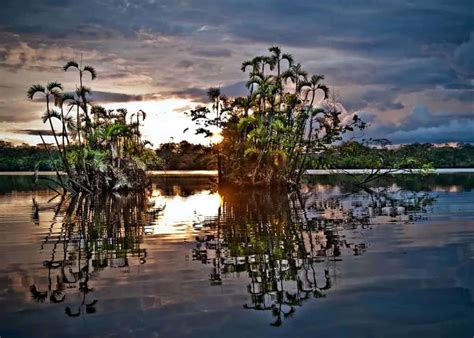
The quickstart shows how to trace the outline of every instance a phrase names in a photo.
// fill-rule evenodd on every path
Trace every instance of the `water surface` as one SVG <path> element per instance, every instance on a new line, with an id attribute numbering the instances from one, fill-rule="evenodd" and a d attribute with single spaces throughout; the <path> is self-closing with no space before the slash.
<path id="1" fill-rule="evenodd" d="M 349 177 L 331 175 L 311 177 L 299 193 L 217 189 L 214 177 L 155 177 L 153 189 L 141 195 L 72 198 L 60 199 L 44 185 L 33 185 L 29 176 L 0 176 L 0 336 L 5 337 L 287 337 L 472 337 L 474 333 L 474 174 L 464 173 L 422 177 L 400 176 L 375 183 L 368 189 L 354 188 Z"/>

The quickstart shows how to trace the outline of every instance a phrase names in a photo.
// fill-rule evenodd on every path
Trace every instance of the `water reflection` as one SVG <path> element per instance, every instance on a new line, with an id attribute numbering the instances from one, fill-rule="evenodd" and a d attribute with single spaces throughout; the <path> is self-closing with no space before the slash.
<path id="1" fill-rule="evenodd" d="M 230 336 L 234 337 L 297 336 L 365 336 L 382 332 L 394 338 L 403 335 L 450 336 L 468 336 L 472 329 L 474 194 L 472 174 L 416 178 L 409 176 L 379 182 L 364 190 L 353 186 L 347 177 L 321 176 L 309 180 L 300 193 L 218 190 L 212 178 L 157 178 L 151 191 L 139 196 L 133 195 L 70 199 L 53 198 L 53 192 L 40 187 L 29 188 L 31 177 L 20 179 L 0 178 L 5 183 L 5 191 L 0 191 L 0 315 L 2 336 L 31 336 L 32 331 L 43 337 L 88 336 L 148 336 L 180 337 L 191 336 Z"/>
<path id="2" fill-rule="evenodd" d="M 194 260 L 210 266 L 209 278 L 211 286 L 220 285 L 227 279 L 244 275 L 248 278 L 247 292 L 250 300 L 242 306 L 246 309 L 271 312 L 273 319 L 269 325 L 279 326 L 309 299 L 326 297 L 325 291 L 331 289 L 337 262 L 342 260 L 344 255 L 362 255 L 369 247 L 362 232 L 372 229 L 371 225 L 393 222 L 412 222 L 425 218 L 429 207 L 436 200 L 431 194 L 403 191 L 399 189 L 367 189 L 354 193 L 343 194 L 335 187 L 307 186 L 300 192 L 267 192 L 255 191 L 237 192 L 230 190 L 220 190 L 221 201 L 215 216 L 194 222 L 193 226 L 201 230 L 196 237 L 192 256 Z"/>
<path id="3" fill-rule="evenodd" d="M 47 285 L 33 283 L 29 288 L 33 299 L 39 303 L 63 303 L 69 297 L 78 299 L 74 304 L 66 305 L 64 313 L 70 317 L 77 317 L 81 315 L 95 313 L 98 300 L 91 295 L 94 290 L 89 284 L 90 280 L 106 269 L 127 269 L 130 265 L 146 263 L 147 251 L 140 246 L 143 240 L 145 226 L 159 217 L 165 206 L 158 206 L 150 199 L 151 191 L 141 194 L 94 196 L 58 196 L 51 199 L 46 203 L 40 204 L 33 198 L 33 219 L 38 223 L 40 213 L 46 210 L 53 210 L 54 212 L 49 228 L 40 246 L 40 252 L 49 252 L 49 259 L 43 261 L 43 265 L 47 272 Z"/>

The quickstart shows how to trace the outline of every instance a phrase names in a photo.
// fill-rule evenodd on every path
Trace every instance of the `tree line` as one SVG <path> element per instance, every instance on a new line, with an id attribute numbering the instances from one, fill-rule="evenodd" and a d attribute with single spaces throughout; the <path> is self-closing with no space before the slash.
<path id="1" fill-rule="evenodd" d="M 211 170 L 216 169 L 216 161 L 211 147 L 199 144 L 193 144 L 186 141 L 183 141 L 178 143 L 170 142 L 162 144 L 153 150 L 153 154 L 154 161 L 148 163 L 147 169 L 152 170 Z M 0 171 L 54 171 L 57 167 L 61 172 L 63 169 L 59 153 L 53 145 L 46 144 L 46 148 L 43 144 L 35 145 L 24 144 L 16 145 L 7 141 L 0 141 Z"/>
<path id="2" fill-rule="evenodd" d="M 435 168 L 474 168 L 474 145 L 468 144 L 461 144 L 456 147 L 448 146 L 438 146 L 428 143 L 421 143 L 407 144 L 396 148 L 376 147 L 359 142 L 351 141 L 333 147 L 320 154 L 310 156 L 306 169 L 361 169 L 372 168 L 376 165 L 391 167 L 396 163 L 400 163 L 403 159 L 415 157 L 421 158 L 424 163 L 429 163 Z M 173 142 L 163 143 L 154 150 L 158 159 L 147 167 L 151 170 L 212 170 L 217 169 L 216 158 L 212 147 L 199 144 L 193 144 L 186 141 L 182 141 L 178 143 Z M 43 145 L 34 146 L 26 144 L 16 145 L 6 141 L 0 141 L 0 171 L 50 171 L 54 169 L 47 151 Z M 59 167 L 60 165 L 59 154 L 53 148 L 50 152 Z M 387 163 L 381 163 L 384 159 Z"/>
<path id="3" fill-rule="evenodd" d="M 416 158 L 418 163 L 428 164 L 434 168 L 474 168 L 474 145 L 470 144 L 460 144 L 455 147 L 447 145 L 443 146 L 436 145 L 429 143 L 421 143 L 407 144 L 396 147 L 390 147 L 383 143 L 363 142 L 349 141 L 333 147 L 322 153 L 312 156 L 309 168 L 321 169 L 326 168 L 355 169 L 378 168 L 392 168 L 397 167 L 401 169 L 412 167 L 411 159 Z"/>

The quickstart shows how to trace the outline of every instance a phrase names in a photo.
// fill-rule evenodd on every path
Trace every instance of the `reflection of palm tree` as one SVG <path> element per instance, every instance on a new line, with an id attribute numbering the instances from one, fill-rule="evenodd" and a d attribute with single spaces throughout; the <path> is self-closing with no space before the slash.
<path id="1" fill-rule="evenodd" d="M 144 226 L 153 221 L 160 216 L 153 214 L 150 218 L 146 194 L 132 194 L 123 197 L 111 196 L 100 197 L 88 195 L 75 195 L 65 203 L 66 199 L 62 199 L 56 208 L 57 212 L 50 228 L 51 235 L 46 238 L 42 246 L 51 246 L 51 259 L 43 263 L 48 270 L 48 288 L 45 292 L 33 284 L 30 288 L 30 293 L 35 301 L 42 302 L 59 303 L 64 302 L 67 296 L 66 289 L 75 288 L 82 296 L 81 302 L 77 305 L 70 305 L 65 308 L 65 314 L 72 317 L 77 317 L 83 314 L 90 314 L 96 312 L 97 299 L 88 300 L 88 295 L 94 291 L 89 282 L 95 271 L 105 268 L 112 268 L 110 258 L 126 256 L 136 257 L 141 263 L 145 263 L 146 251 L 140 248 L 141 237 L 144 233 Z M 62 221 L 59 233 L 54 232 L 60 216 Z M 56 274 L 56 284 L 53 290 L 54 271 Z M 62 248 L 61 259 L 56 258 Z M 125 258 L 126 268 L 129 261 Z M 39 211 L 42 206 L 36 206 Z M 103 227 L 104 221 L 107 226 Z"/>
<path id="2" fill-rule="evenodd" d="M 354 229 L 351 218 L 336 219 L 326 219 L 320 222 L 312 218 L 311 210 L 316 205 L 322 210 L 332 209 L 334 217 L 339 217 L 337 211 L 341 211 L 341 202 L 337 200 L 325 200 L 312 191 L 305 195 L 296 193 L 288 194 L 269 194 L 262 192 L 231 193 L 222 189 L 223 205 L 218 209 L 216 222 L 211 225 L 213 235 L 198 236 L 194 260 L 200 260 L 204 257 L 208 257 L 207 252 L 212 246 L 207 243 L 219 237 L 222 257 L 217 259 L 211 275 L 217 278 L 222 284 L 222 275 L 229 271 L 237 271 L 237 258 L 243 255 L 249 280 L 247 287 L 250 301 L 242 305 L 244 309 L 259 311 L 270 311 L 272 315 L 271 326 L 280 326 L 294 315 L 297 309 L 310 299 L 326 297 L 325 291 L 332 289 L 331 274 L 327 265 L 323 267 L 321 263 L 336 262 L 336 257 L 344 255 L 343 248 L 367 247 L 365 243 L 351 243 L 339 233 L 338 227 Z M 217 270 L 218 262 L 223 262 L 223 266 Z M 206 258 L 202 263 L 208 263 Z"/>

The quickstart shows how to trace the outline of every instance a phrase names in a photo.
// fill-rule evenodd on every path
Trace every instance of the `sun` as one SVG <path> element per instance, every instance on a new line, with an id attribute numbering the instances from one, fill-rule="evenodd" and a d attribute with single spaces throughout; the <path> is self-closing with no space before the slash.
<path id="1" fill-rule="evenodd" d="M 172 141 L 177 142 L 185 140 L 192 143 L 208 144 L 210 139 L 206 139 L 201 135 L 195 135 L 195 125 L 185 113 L 198 103 L 188 99 L 169 98 L 162 100 L 136 101 L 121 103 L 113 103 L 103 105 L 108 109 L 126 108 L 129 113 L 129 117 L 134 113 L 141 109 L 147 113 L 146 121 L 139 127 L 144 139 L 148 140 L 156 147 L 163 143 Z"/>

